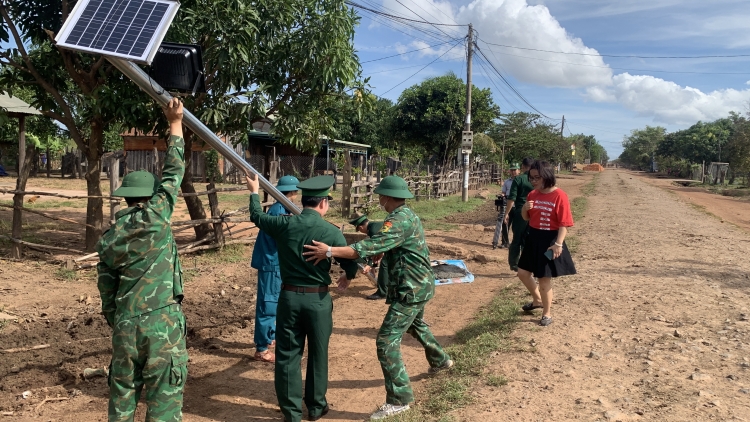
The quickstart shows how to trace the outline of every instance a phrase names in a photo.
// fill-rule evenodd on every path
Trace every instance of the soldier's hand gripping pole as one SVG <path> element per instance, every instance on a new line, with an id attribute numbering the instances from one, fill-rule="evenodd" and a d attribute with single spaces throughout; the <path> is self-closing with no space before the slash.
<path id="1" fill-rule="evenodd" d="M 243 169 L 243 173 L 250 172 L 259 178 L 260 187 L 271 196 L 278 201 L 288 210 L 295 215 L 300 214 L 301 210 L 295 204 L 279 191 L 252 166 L 224 142 L 188 110 L 184 108 L 183 117 L 183 124 L 212 147 L 220 154 L 238 168 Z M 132 62 L 112 57 L 106 57 L 110 62 L 127 77 L 135 83 L 161 106 L 164 107 L 173 97 L 147 75 L 142 69 Z M 373 276 L 367 275 L 371 280 L 375 281 Z M 362 264 L 358 264 L 360 269 L 364 268 Z"/>

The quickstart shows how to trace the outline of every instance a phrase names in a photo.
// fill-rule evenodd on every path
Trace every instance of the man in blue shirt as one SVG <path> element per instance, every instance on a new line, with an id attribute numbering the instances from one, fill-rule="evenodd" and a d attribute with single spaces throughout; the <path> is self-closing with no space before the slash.
<path id="1" fill-rule="evenodd" d="M 259 231 L 253 252 L 251 263 L 251 267 L 258 270 L 258 277 L 254 340 L 256 347 L 255 359 L 264 362 L 275 363 L 275 354 L 268 349 L 274 344 L 276 328 L 275 324 L 277 307 L 281 286 L 281 279 L 276 241 L 266 233 Z M 288 175 L 280 178 L 276 187 L 292 201 L 296 199 L 298 190 L 297 185 L 299 181 L 296 177 Z M 268 209 L 267 214 L 271 216 L 289 215 L 292 213 L 277 201 Z"/>

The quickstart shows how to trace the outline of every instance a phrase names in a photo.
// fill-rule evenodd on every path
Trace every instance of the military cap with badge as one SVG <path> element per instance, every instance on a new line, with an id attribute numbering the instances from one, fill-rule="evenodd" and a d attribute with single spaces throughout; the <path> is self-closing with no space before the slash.
<path id="1" fill-rule="evenodd" d="M 296 187 L 300 190 L 303 197 L 326 197 L 329 201 L 333 199 L 329 194 L 331 188 L 335 182 L 334 176 L 329 175 L 323 175 L 319 176 L 313 177 L 297 184 Z"/>

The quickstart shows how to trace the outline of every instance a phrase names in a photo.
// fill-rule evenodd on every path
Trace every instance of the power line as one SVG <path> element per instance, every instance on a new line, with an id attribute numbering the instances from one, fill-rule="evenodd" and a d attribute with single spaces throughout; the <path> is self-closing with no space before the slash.
<path id="1" fill-rule="evenodd" d="M 420 64 L 416 64 L 414 65 L 396 68 L 387 69 L 374 72 L 368 72 L 362 74 L 366 75 L 371 75 L 383 73 L 400 70 L 418 67 L 425 65 L 421 63 Z M 439 60 L 442 61 L 444 60 Z"/>
<path id="2" fill-rule="evenodd" d="M 389 14 L 380 12 L 374 9 L 367 8 L 366 11 L 375 10 L 369 13 L 374 16 L 368 18 L 374 21 L 376 21 L 388 27 L 397 31 L 421 40 L 429 44 L 429 42 L 407 33 L 386 23 L 388 21 L 405 26 L 422 33 L 439 41 L 446 41 L 445 37 L 436 31 L 421 27 L 418 26 L 408 20 L 404 20 L 393 16 L 396 16 Z M 452 36 L 449 40 L 454 38 Z"/>
<path id="3" fill-rule="evenodd" d="M 427 22 L 426 19 L 421 16 L 414 11 L 399 0 L 396 0 L 398 3 L 418 17 L 426 22 Z M 429 24 L 447 36 L 451 37 L 455 37 L 455 34 L 452 36 L 447 33 L 444 31 L 438 26 L 433 23 L 428 22 Z"/>
<path id="4" fill-rule="evenodd" d="M 392 55 L 383 57 L 376 59 L 369 60 L 362 62 L 359 63 L 361 64 L 368 63 L 378 61 L 390 58 L 400 56 L 414 52 L 420 51 L 440 46 L 458 40 L 454 38 L 450 41 L 448 41 L 438 44 L 433 45 L 418 49 L 407 51 L 406 52 Z"/>
<path id="5" fill-rule="evenodd" d="M 504 94 L 499 86 L 495 82 L 495 81 L 485 65 L 483 60 L 481 56 L 477 56 L 477 61 L 480 66 L 483 70 L 484 75 L 497 90 L 498 93 L 515 112 L 519 111 L 519 109 L 514 102 L 510 101 Z"/>
<path id="6" fill-rule="evenodd" d="M 441 55 L 431 62 L 426 65 L 416 72 L 404 80 L 383 93 L 380 95 L 383 96 L 394 89 L 413 77 L 429 66 L 437 61 L 451 51 L 463 41 L 464 40 L 461 40 L 455 44 L 449 49 Z"/>
<path id="7" fill-rule="evenodd" d="M 542 116 L 548 119 L 553 120 L 557 120 L 551 118 L 540 111 L 529 102 L 501 73 L 497 69 L 491 61 L 484 55 L 483 51 L 476 46 L 479 53 L 487 62 L 495 72 L 508 87 L 525 103 L 533 110 Z"/>
<path id="8" fill-rule="evenodd" d="M 586 53 L 568 52 L 548 50 L 523 47 L 514 46 L 502 44 L 492 43 L 482 40 L 484 43 L 495 46 L 525 50 L 559 54 L 589 56 L 597 56 L 619 58 L 632 58 L 655 59 L 687 59 L 710 58 L 729 58 L 750 57 L 750 54 L 726 55 L 708 55 L 686 56 L 651 56 L 629 55 L 617 55 L 596 53 L 598 54 Z"/>
<path id="9" fill-rule="evenodd" d="M 654 70 L 648 69 L 639 69 L 625 68 L 606 66 L 602 66 L 585 64 L 568 62 L 555 60 L 545 59 L 534 57 L 513 54 L 496 51 L 488 48 L 488 50 L 502 55 L 522 58 L 547 62 L 566 64 L 577 66 L 599 68 L 620 70 L 644 72 L 666 73 L 685 74 L 695 74 L 718 75 L 748 75 L 750 72 L 703 72 L 681 71 Z"/>
<path id="10" fill-rule="evenodd" d="M 389 17 L 395 19 L 413 22 L 432 25 L 433 26 L 446 26 L 457 27 L 468 26 L 468 24 L 454 24 L 436 23 L 430 22 L 423 20 L 419 20 L 402 17 L 395 15 L 389 14 L 384 12 L 369 8 L 363 5 L 350 1 L 346 0 L 345 3 L 350 6 L 364 10 L 380 15 Z"/>

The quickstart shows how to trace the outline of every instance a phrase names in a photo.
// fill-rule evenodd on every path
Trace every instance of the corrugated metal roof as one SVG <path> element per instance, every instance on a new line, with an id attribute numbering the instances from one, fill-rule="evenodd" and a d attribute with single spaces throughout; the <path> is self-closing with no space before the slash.
<path id="1" fill-rule="evenodd" d="M 0 108 L 4 108 L 9 113 L 14 113 L 28 115 L 42 115 L 39 111 L 31 107 L 26 103 L 17 97 L 11 97 L 6 94 L 0 94 Z"/>

